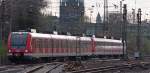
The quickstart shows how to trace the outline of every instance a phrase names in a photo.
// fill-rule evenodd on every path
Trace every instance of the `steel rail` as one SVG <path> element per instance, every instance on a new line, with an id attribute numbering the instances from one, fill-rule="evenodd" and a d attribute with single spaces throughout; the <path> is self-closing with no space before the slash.
<path id="1" fill-rule="evenodd" d="M 126 68 L 130 68 L 138 66 L 142 68 L 144 68 L 143 65 L 145 64 L 149 64 L 147 63 L 139 63 L 141 64 L 137 63 L 139 64 L 136 63 L 132 64 L 127 64 L 117 65 L 119 66 L 115 65 L 117 66 L 112 66 L 102 67 L 89 69 L 82 70 L 78 71 L 73 71 L 69 73 L 83 73 L 88 72 L 92 73 L 103 72 L 113 70 L 123 69 Z"/>
<path id="2" fill-rule="evenodd" d="M 51 69 L 46 72 L 47 73 L 49 73 L 55 69 L 62 65 L 63 64 L 59 64 L 57 65 Z"/>

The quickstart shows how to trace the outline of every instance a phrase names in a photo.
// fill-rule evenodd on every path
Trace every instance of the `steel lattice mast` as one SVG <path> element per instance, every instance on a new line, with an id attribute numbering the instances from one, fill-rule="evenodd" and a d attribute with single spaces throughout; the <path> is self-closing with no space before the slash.
<path id="1" fill-rule="evenodd" d="M 103 31 L 103 35 L 106 36 L 106 32 L 108 29 L 108 0 L 104 0 L 104 18 L 103 22 L 104 24 Z"/>

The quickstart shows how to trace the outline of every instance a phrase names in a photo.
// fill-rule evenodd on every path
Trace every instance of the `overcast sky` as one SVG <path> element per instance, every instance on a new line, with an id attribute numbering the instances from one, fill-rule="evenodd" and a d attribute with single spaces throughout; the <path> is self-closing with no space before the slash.
<path id="1" fill-rule="evenodd" d="M 103 17 L 103 11 L 104 13 L 103 5 L 104 1 L 103 3 L 104 0 L 85 0 L 85 11 L 86 15 L 92 18 L 94 22 L 96 20 L 96 16 L 98 12 L 99 12 L 102 17 Z M 136 0 L 136 3 L 135 0 L 126 0 L 122 3 L 127 4 L 128 8 L 127 6 L 128 9 L 128 13 L 131 13 L 132 12 L 132 8 L 137 8 L 135 9 L 141 8 L 142 10 L 143 17 L 142 18 L 144 19 L 148 17 L 150 18 L 150 0 Z M 60 16 L 59 15 L 59 0 L 46 0 L 50 3 L 49 4 L 48 6 L 44 12 L 47 13 L 52 13 L 52 15 Z M 118 6 L 118 10 L 117 8 L 114 8 L 113 4 L 115 4 L 119 6 L 120 6 L 120 0 L 108 0 L 109 7 L 109 11 L 119 11 L 120 8 Z M 91 10 L 93 10 L 93 13 L 91 13 Z M 149 16 L 148 16 L 145 14 L 149 14 Z M 93 8 L 91 7 L 94 6 Z M 137 10 L 136 11 L 137 13 Z"/>
<path id="2" fill-rule="evenodd" d="M 150 0 L 136 0 L 136 9 L 141 8 L 142 9 L 142 13 L 143 19 L 148 18 L 150 18 Z M 132 8 L 135 8 L 135 0 L 126 0 L 126 2 L 128 5 L 128 9 L 131 11 Z M 148 14 L 149 14 L 149 16 L 145 15 Z M 137 12 L 137 11 L 136 10 L 136 12 Z"/>
<path id="3" fill-rule="evenodd" d="M 129 13 L 133 12 L 132 11 L 132 8 L 136 8 L 136 13 L 139 7 L 140 8 L 142 9 L 142 19 L 150 18 L 150 4 L 150 0 L 126 0 L 122 3 L 125 4 L 127 4 L 128 12 Z M 85 0 L 85 4 L 87 4 L 85 6 L 87 7 L 93 4 L 94 6 L 95 4 L 95 10 L 94 8 L 95 13 L 94 11 L 93 16 L 95 16 L 98 10 L 100 12 L 103 17 L 103 9 L 104 11 L 103 6 L 103 1 L 105 0 Z M 122 0 L 108 0 L 109 7 L 109 11 L 119 11 L 120 7 L 118 7 L 118 9 L 113 7 L 113 4 L 115 4 L 119 6 L 120 6 L 120 1 Z M 101 4 L 101 8 L 97 7 L 96 8 L 97 4 Z M 148 16 L 145 14 L 149 14 Z"/>

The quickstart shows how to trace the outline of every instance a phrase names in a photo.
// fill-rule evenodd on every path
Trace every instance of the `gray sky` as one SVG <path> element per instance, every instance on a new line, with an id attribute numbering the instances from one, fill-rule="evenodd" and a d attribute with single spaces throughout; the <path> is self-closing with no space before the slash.
<path id="1" fill-rule="evenodd" d="M 150 19 L 150 4 L 150 0 L 136 0 L 136 9 L 141 8 L 142 10 L 142 18 L 145 19 L 147 18 Z M 130 12 L 132 8 L 135 8 L 135 0 L 126 0 L 126 2 L 128 5 L 128 9 Z M 145 14 L 149 14 L 148 16 Z M 137 10 L 136 11 L 137 13 Z"/>
<path id="2" fill-rule="evenodd" d="M 132 8 L 135 8 L 136 7 L 136 11 L 137 13 L 137 9 L 140 8 L 142 9 L 142 19 L 150 18 L 150 0 L 136 0 L 136 6 L 135 5 L 135 0 L 126 0 L 122 3 L 127 4 L 128 8 L 128 13 L 131 13 L 132 12 Z M 98 12 L 100 13 L 103 18 L 103 11 L 104 13 L 103 9 L 104 11 L 103 6 L 103 1 L 105 0 L 85 0 L 85 11 L 86 15 L 92 18 L 94 22 L 96 20 L 96 16 Z M 52 15 L 60 16 L 59 15 L 59 0 L 47 0 L 49 3 L 48 7 L 42 12 L 47 13 L 52 13 Z M 113 7 L 113 4 L 115 4 L 119 6 L 120 6 L 120 0 L 108 0 L 109 6 L 112 6 L 110 7 L 109 7 L 109 11 L 119 11 L 120 8 L 117 9 Z M 93 5 L 94 5 L 94 8 L 90 7 Z M 91 11 L 92 10 L 95 12 L 91 13 Z M 145 14 L 149 14 L 148 16 Z M 100 4 L 100 8 L 99 6 Z"/>
<path id="3" fill-rule="evenodd" d="M 128 12 L 129 13 L 133 12 L 132 11 L 132 8 L 136 8 L 136 14 L 139 7 L 140 8 L 142 9 L 142 19 L 146 19 L 146 18 L 150 19 L 150 4 L 150 0 L 124 0 L 123 4 L 127 4 Z M 93 16 L 95 16 L 98 10 L 101 14 L 102 16 L 103 14 L 103 4 L 101 6 L 101 8 L 96 7 L 97 2 L 98 4 L 104 3 L 103 2 L 104 0 L 86 0 L 87 3 L 86 3 L 88 7 L 90 4 L 96 5 L 95 6 L 94 12 L 95 11 L 93 14 Z M 110 7 L 109 6 L 109 11 L 119 11 L 120 9 L 120 1 L 122 0 L 108 0 L 108 3 Z M 119 8 L 117 9 L 113 7 L 113 4 L 115 4 L 119 6 Z M 149 14 L 148 16 L 145 14 Z"/>

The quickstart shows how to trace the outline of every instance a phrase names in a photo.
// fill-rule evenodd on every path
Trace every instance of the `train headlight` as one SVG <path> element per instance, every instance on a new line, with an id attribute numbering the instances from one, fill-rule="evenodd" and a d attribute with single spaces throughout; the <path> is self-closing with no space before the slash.
<path id="1" fill-rule="evenodd" d="M 25 50 L 25 52 L 28 52 L 28 50 Z"/>
<path id="2" fill-rule="evenodd" d="M 11 50 L 8 51 L 11 52 Z"/>

